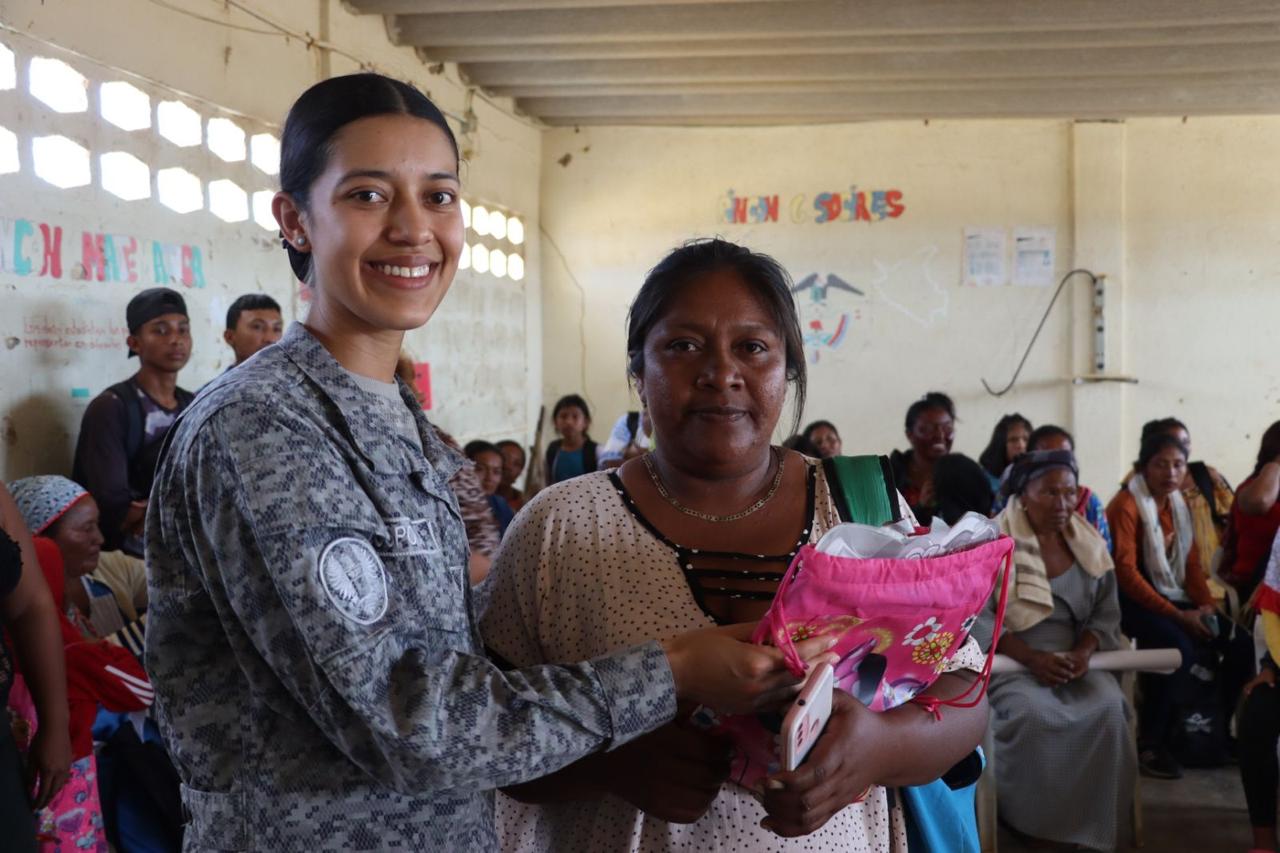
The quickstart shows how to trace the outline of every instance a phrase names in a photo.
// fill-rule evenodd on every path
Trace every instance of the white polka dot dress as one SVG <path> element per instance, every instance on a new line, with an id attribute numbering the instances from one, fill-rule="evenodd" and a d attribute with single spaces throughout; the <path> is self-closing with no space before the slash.
<path id="1" fill-rule="evenodd" d="M 652 639 L 662 640 L 715 623 L 696 603 L 673 549 L 645 527 L 628 506 L 617 482 L 603 472 L 582 476 L 542 491 L 513 521 L 496 556 L 482 628 L 486 646 L 515 666 L 577 661 L 602 655 Z M 744 853 L 751 851 L 825 851 L 829 853 L 884 853 L 908 849 L 902 812 L 889 791 L 875 786 L 864 801 L 847 807 L 814 834 L 790 840 L 758 827 L 766 813 L 747 790 L 728 781 L 704 817 L 684 826 L 649 817 L 624 800 L 607 794 L 596 800 L 529 806 L 498 794 L 497 827 L 503 851 L 582 851 L 654 853 L 669 851 Z M 815 510 L 809 541 L 815 541 L 839 520 L 818 465 Z M 975 646 L 956 655 L 953 667 L 981 668 L 982 656 Z"/>

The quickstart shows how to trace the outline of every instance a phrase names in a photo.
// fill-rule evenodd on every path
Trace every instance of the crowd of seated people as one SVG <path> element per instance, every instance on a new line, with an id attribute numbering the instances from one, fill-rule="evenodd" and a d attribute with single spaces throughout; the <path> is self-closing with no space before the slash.
<path id="1" fill-rule="evenodd" d="M 1075 438 L 1063 428 L 1012 414 L 1001 417 L 977 461 L 954 451 L 956 407 L 949 395 L 933 390 L 908 406 L 903 430 L 910 447 L 887 454 L 895 484 L 918 524 L 954 523 L 969 511 L 994 518 L 1015 543 L 1013 597 L 1000 636 L 993 636 L 994 600 L 973 636 L 1025 667 L 991 679 L 991 729 L 1003 756 L 996 779 L 1002 818 L 1021 835 L 1093 849 L 1114 849 L 1136 771 L 1165 779 L 1179 776 L 1180 727 L 1198 664 L 1215 668 L 1219 723 L 1225 734 L 1240 699 L 1240 766 L 1259 849 L 1275 849 L 1280 694 L 1273 657 L 1254 662 L 1249 635 L 1223 612 L 1209 582 L 1210 566 L 1246 599 L 1263 583 L 1280 523 L 1280 421 L 1263 434 L 1256 468 L 1235 494 L 1214 467 L 1190 460 L 1190 432 L 1174 417 L 1149 422 L 1142 431 L 1139 456 L 1109 503 L 1079 482 Z M 780 501 L 762 506 L 749 531 L 716 527 L 715 505 L 742 503 L 718 472 L 758 440 L 731 417 L 692 415 L 673 392 L 687 367 L 675 359 L 645 360 L 655 318 L 633 311 L 630 372 L 636 387 L 662 388 L 617 418 L 604 444 L 591 440 L 591 408 L 579 393 L 559 398 L 550 418 L 558 437 L 543 448 L 539 475 L 522 482 L 530 456 L 520 439 L 458 441 L 439 435 L 467 459 L 449 479 L 468 538 L 471 583 L 484 582 L 484 641 L 504 662 L 519 666 L 589 658 L 702 625 L 757 619 L 796 548 L 838 522 L 820 461 L 841 455 L 845 446 L 834 422 L 814 420 L 770 453 Z M 141 657 L 148 603 L 141 544 L 155 461 L 168 431 L 195 396 L 177 384 L 193 348 L 186 304 L 178 292 L 156 287 L 138 294 L 126 309 L 129 355 L 139 359 L 137 373 L 103 391 L 84 412 L 71 479 L 47 474 L 15 481 L 0 546 L 0 593 L 15 677 L 0 684 L 15 724 L 16 744 L 0 743 L 1 773 L 25 758 L 56 791 L 39 791 L 33 825 L 48 849 L 171 850 L 180 847 L 183 817 L 176 776 L 148 708 L 153 691 Z M 752 850 L 789 833 L 839 849 L 898 850 L 905 832 L 899 805 L 865 771 L 836 773 L 849 798 L 812 811 L 804 790 L 749 792 L 726 783 L 723 743 L 673 724 L 618 750 L 579 761 L 539 781 L 510 786 L 499 801 L 498 830 L 506 848 L 699 849 L 731 836 Z M 789 358 L 785 301 L 774 279 L 747 264 L 736 282 L 656 270 L 640 294 L 692 329 L 709 305 L 738 305 L 746 322 L 775 326 Z M 1130 710 L 1116 678 L 1088 666 L 1094 652 L 1123 648 L 1130 640 L 1142 647 L 1179 649 L 1183 663 L 1171 676 L 1143 676 L 1136 750 L 1127 723 Z M 249 293 L 230 306 L 225 334 L 234 370 L 282 337 L 282 312 L 271 297 Z M 882 757 L 888 776 L 925 779 L 953 758 L 932 733 L 926 751 Z M 411 358 L 402 353 L 395 385 L 356 381 L 361 390 L 422 405 Z M 62 649 L 56 686 L 33 666 L 54 670 L 29 623 L 45 610 Z M 770 800 L 773 825 L 762 829 L 742 824 L 752 800 Z M 25 541 L 40 572 L 19 584 L 13 566 Z M 780 395 L 767 398 L 766 417 L 749 425 L 770 434 L 781 415 Z M 750 565 L 753 581 L 740 589 L 725 581 L 725 568 Z M 811 507 L 798 539 L 790 507 Z M 688 774 L 690 755 L 717 772 Z M 974 647 L 964 666 L 980 669 L 981 649 Z M 684 505 L 673 493 L 699 494 L 699 504 Z M 834 739 L 814 762 L 833 762 Z M 668 263 L 706 264 L 691 254 Z M 834 720 L 853 713 L 841 699 Z"/>

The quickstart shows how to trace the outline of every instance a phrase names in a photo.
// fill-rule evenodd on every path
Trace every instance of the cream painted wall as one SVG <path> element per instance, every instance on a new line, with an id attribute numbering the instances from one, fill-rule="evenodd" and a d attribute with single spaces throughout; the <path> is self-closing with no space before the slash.
<path id="1" fill-rule="evenodd" d="M 330 42 L 385 72 L 414 82 L 450 114 L 476 113 L 476 131 L 459 138 L 464 151 L 464 196 L 523 214 L 529 239 L 524 247 L 528 274 L 521 284 L 463 271 L 431 324 L 407 336 L 406 346 L 417 359 L 432 362 L 433 419 L 461 438 L 529 436 L 540 400 L 541 354 L 538 211 L 541 133 L 532 123 L 511 113 L 509 106 L 469 97 L 453 66 L 435 74 L 411 51 L 389 45 L 380 19 L 348 15 L 337 0 L 253 0 L 256 9 L 296 30 L 320 34 L 327 11 Z M 204 259 L 205 287 L 184 289 L 193 321 L 194 355 L 179 382 L 196 389 L 228 364 L 230 353 L 219 337 L 227 304 L 240 293 L 258 289 L 275 295 L 291 318 L 304 313 L 279 242 L 252 222 L 229 226 L 202 210 L 180 216 L 151 200 L 121 202 L 97 186 L 96 155 L 93 185 L 68 191 L 52 188 L 31 174 L 30 137 L 64 131 L 95 151 L 126 149 L 158 168 L 179 164 L 207 179 L 229 177 L 248 190 L 275 189 L 275 180 L 245 164 L 223 164 L 203 148 L 178 150 L 151 131 L 117 132 L 92 116 L 57 117 L 20 90 L 1 93 L 5 125 L 18 133 L 24 147 L 22 172 L 0 177 L 0 219 L 11 242 L 14 219 L 63 224 L 66 259 L 79 259 L 80 231 L 103 232 L 200 247 Z M 25 58 L 40 54 L 66 60 L 92 80 L 127 79 L 158 100 L 180 97 L 207 116 L 229 114 L 250 132 L 278 129 L 293 98 L 325 73 L 349 73 L 359 67 L 347 57 L 310 50 L 301 40 L 226 29 L 143 0 L 43 3 L 38 0 L 10 0 L 0 7 L 0 40 Z M 13 274 L 11 265 L 0 264 L 0 327 L 0 475 L 7 479 L 39 471 L 67 471 L 86 398 L 132 371 L 119 330 L 128 298 L 151 282 L 86 282 L 68 273 L 61 280 Z M 36 349 L 26 344 L 42 320 L 75 338 L 95 337 L 104 350 Z M 206 0 L 178 0 L 170 5 L 258 30 L 265 25 Z M 151 79 L 153 86 L 112 68 Z M 77 332 L 92 321 L 100 331 Z"/>
<path id="2" fill-rule="evenodd" d="M 583 389 L 604 425 L 630 405 L 623 369 L 625 312 L 648 268 L 684 239 L 717 234 L 776 256 L 798 280 L 810 273 L 836 273 L 866 295 L 830 297 L 825 312 L 800 295 L 803 322 L 819 319 L 828 330 L 837 311 L 854 313 L 846 341 L 811 365 L 808 419 L 829 418 L 841 426 L 847 452 L 884 452 L 903 445 L 902 416 L 908 404 L 928 389 L 948 390 L 960 409 L 957 450 L 977 456 L 1000 414 L 1018 410 L 1036 423 L 1055 422 L 1077 431 L 1084 479 L 1107 495 L 1136 452 L 1139 425 L 1150 417 L 1173 413 L 1190 423 L 1197 457 L 1208 458 L 1236 482 L 1250 470 L 1259 434 L 1280 412 L 1280 383 L 1272 366 L 1270 324 L 1280 306 L 1280 168 L 1280 118 L 1216 118 L 1075 124 L 1061 121 L 892 123 L 771 129 L 674 129 L 590 128 L 549 131 L 544 142 L 542 225 L 564 255 L 548 246 L 544 262 L 544 335 L 549 344 L 544 358 L 546 399 Z M 1091 372 L 1093 342 L 1088 279 L 1076 278 L 1059 301 L 1015 389 L 999 400 L 983 391 L 980 377 L 1000 388 L 1008 380 L 1053 290 L 1013 286 L 982 288 L 961 285 L 962 237 L 965 226 L 1053 226 L 1057 240 L 1056 278 L 1078 264 L 1107 275 L 1107 372 L 1137 376 L 1140 385 L 1074 385 L 1072 377 Z M 885 221 L 793 224 L 786 208 L 792 195 L 849 190 L 851 183 L 865 189 L 902 190 L 905 213 Z M 721 221 L 722 201 L 731 188 L 739 195 L 780 194 L 783 208 L 779 223 L 734 226 Z"/>
<path id="3" fill-rule="evenodd" d="M 1042 288 L 979 288 L 958 286 L 964 226 L 1042 225 L 1056 227 L 1060 258 L 1070 258 L 1070 183 L 1063 165 L 1069 154 L 1069 125 L 1059 122 L 900 123 L 748 130 L 588 129 L 550 132 L 544 145 L 542 221 L 586 293 L 586 358 L 574 346 L 548 347 L 545 364 L 547 398 L 581 387 L 607 420 L 628 405 L 623 363 L 625 313 L 647 270 L 672 248 L 690 237 L 720 235 L 777 257 L 797 281 L 812 273 L 837 275 L 866 296 L 827 293 L 829 310 L 819 310 L 806 293 L 799 296 L 803 320 L 832 327 L 841 312 L 852 314 L 845 343 L 810 362 L 810 398 L 805 418 L 829 418 L 841 427 L 847 452 L 884 452 L 903 443 L 903 415 L 909 403 L 930 389 L 951 391 L 960 414 L 959 448 L 976 454 L 1000 412 L 1018 410 L 1061 421 L 1066 416 L 1069 392 L 1059 380 L 1069 372 L 1067 311 L 1050 320 L 1015 392 L 999 402 L 984 394 L 978 377 L 1005 383 L 1050 295 Z M 847 193 L 853 184 L 865 190 L 898 188 L 906 205 L 901 217 L 875 222 L 812 222 L 814 195 L 826 191 Z M 548 248 L 544 265 L 545 337 L 547 341 L 577 341 L 581 295 L 568 279 L 563 260 Z M 738 195 L 780 194 L 780 222 L 754 225 L 723 224 L 722 200 L 731 188 Z M 791 222 L 789 199 L 804 193 L 805 224 Z M 565 167 L 556 162 L 567 153 L 573 157 Z"/>

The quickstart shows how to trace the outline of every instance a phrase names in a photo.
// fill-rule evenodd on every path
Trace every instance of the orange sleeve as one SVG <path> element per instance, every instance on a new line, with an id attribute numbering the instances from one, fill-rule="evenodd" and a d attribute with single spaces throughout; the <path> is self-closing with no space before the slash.
<path id="1" fill-rule="evenodd" d="M 1186 569 L 1184 583 L 1184 588 L 1188 596 L 1197 606 L 1212 605 L 1216 603 L 1208 586 L 1205 574 L 1201 562 L 1198 549 L 1193 540 L 1186 562 Z"/>
<path id="2" fill-rule="evenodd" d="M 1139 556 L 1141 552 L 1141 538 L 1143 534 L 1136 504 L 1131 494 L 1123 488 L 1108 505 L 1106 513 L 1112 536 L 1117 583 L 1124 594 L 1131 600 L 1146 609 L 1167 616 L 1175 616 L 1177 608 L 1157 592 L 1143 576 L 1139 568 Z"/>

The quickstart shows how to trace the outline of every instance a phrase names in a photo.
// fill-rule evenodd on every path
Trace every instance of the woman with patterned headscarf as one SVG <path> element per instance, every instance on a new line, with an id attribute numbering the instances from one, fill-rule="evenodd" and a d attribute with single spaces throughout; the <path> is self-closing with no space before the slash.
<path id="1" fill-rule="evenodd" d="M 40 476 L 18 480 L 8 486 L 26 525 L 33 533 L 37 561 L 61 614 L 60 623 L 66 659 L 69 724 L 73 760 L 69 782 L 37 819 L 44 851 L 108 850 L 98 782 L 98 762 L 94 750 L 93 726 L 100 707 L 113 712 L 131 712 L 148 708 L 155 694 L 136 655 L 120 644 L 122 634 L 101 632 L 108 612 L 124 627 L 113 593 L 103 585 L 99 591 L 84 577 L 96 566 L 102 539 L 97 526 L 97 507 L 92 497 L 81 487 L 63 476 Z M 9 704 L 28 738 L 41 724 L 23 681 L 16 679 Z"/>
<path id="2" fill-rule="evenodd" d="M 993 710 L 990 724 L 999 753 L 1017 758 L 996 763 L 1000 818 L 1025 835 L 1089 849 L 1115 849 L 1119 818 L 1128 812 L 1137 757 L 1127 727 L 1125 699 L 1114 676 L 1089 668 L 1093 652 L 1120 648 L 1120 612 L 1112 560 L 1100 533 L 1075 511 L 1079 473 L 1072 453 L 1065 451 L 1036 451 L 1018 457 L 1004 485 L 1010 500 L 997 520 L 1003 532 L 1015 539 L 1012 580 L 1002 634 L 995 641 L 997 651 L 1022 664 L 1026 671 L 993 676 L 988 693 Z M 973 632 L 980 642 L 991 635 L 996 612 L 993 598 Z M 1042 792 L 1054 790 L 1051 801 Z"/>

